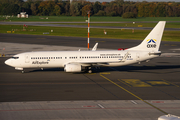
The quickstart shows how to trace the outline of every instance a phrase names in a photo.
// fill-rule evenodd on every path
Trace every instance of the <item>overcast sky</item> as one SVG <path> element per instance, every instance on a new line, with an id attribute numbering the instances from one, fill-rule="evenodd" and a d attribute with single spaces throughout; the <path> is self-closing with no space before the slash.
<path id="1" fill-rule="evenodd" d="M 180 2 L 180 0 L 123 0 L 126 1 L 133 1 L 138 2 L 136 1 L 142 2 L 143 1 L 152 2 L 156 1 L 157 2 L 170 2 L 168 1 L 175 2 Z M 105 2 L 109 2 L 114 0 L 85 0 L 87 1 L 94 2 L 94 1 Z"/>

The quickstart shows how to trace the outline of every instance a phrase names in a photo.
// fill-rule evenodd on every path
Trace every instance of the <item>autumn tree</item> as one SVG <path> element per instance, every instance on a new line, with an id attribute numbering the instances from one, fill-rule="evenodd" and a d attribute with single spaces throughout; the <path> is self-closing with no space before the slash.
<path id="1" fill-rule="evenodd" d="M 78 16 L 81 15 L 82 4 L 77 2 L 72 2 L 70 6 L 70 15 L 74 16 Z"/>
<path id="2" fill-rule="evenodd" d="M 0 14 L 5 15 L 15 15 L 20 12 L 22 11 L 26 12 L 30 15 L 59 15 L 65 15 L 78 16 L 82 15 L 83 16 L 87 16 L 87 12 L 90 10 L 91 11 L 91 15 L 106 16 L 121 16 L 125 13 L 128 13 L 124 15 L 135 15 L 139 17 L 180 17 L 180 2 L 145 2 L 147 1 L 141 2 L 136 2 L 120 0 L 116 0 L 109 2 L 101 2 L 103 3 L 97 2 L 91 2 L 84 0 L 73 0 L 71 6 L 69 1 L 59 0 L 0 0 Z"/>
<path id="3" fill-rule="evenodd" d="M 23 11 L 31 15 L 32 13 L 31 8 L 30 10 L 31 6 L 31 2 L 24 2 L 22 5 L 22 9 L 21 7 L 22 11 Z"/>
<path id="4" fill-rule="evenodd" d="M 93 12 L 94 14 L 98 13 L 99 10 L 101 10 L 101 4 L 100 6 L 101 3 L 97 1 L 96 1 L 94 5 L 93 6 Z"/>
<path id="5" fill-rule="evenodd" d="M 57 3 L 54 8 L 54 12 L 56 16 L 62 15 L 61 14 L 61 8 Z"/>
<path id="6" fill-rule="evenodd" d="M 39 13 L 39 15 L 55 15 L 54 10 L 55 2 L 53 1 L 42 1 L 38 7 Z"/>
<path id="7" fill-rule="evenodd" d="M 91 11 L 92 7 L 88 5 L 87 5 L 83 7 L 82 10 L 82 16 L 87 16 L 88 14 L 87 15 L 88 11 Z"/>
<path id="8" fill-rule="evenodd" d="M 37 15 L 38 13 L 38 9 L 39 3 L 35 2 L 33 2 L 32 4 L 31 2 L 31 7 L 30 8 L 32 12 L 32 15 Z"/>

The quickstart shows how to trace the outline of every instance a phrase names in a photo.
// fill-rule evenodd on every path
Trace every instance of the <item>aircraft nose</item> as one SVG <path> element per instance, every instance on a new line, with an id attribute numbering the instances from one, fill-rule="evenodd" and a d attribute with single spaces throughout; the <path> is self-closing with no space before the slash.
<path id="1" fill-rule="evenodd" d="M 5 61 L 6 66 L 7 65 L 11 65 L 11 60 L 9 59 Z"/>

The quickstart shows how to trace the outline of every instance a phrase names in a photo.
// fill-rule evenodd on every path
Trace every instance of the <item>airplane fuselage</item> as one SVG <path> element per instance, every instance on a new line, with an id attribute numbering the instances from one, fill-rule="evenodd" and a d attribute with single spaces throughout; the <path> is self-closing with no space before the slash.
<path id="1" fill-rule="evenodd" d="M 11 63 L 12 66 L 16 68 L 39 68 L 58 67 L 64 67 L 66 64 L 71 63 L 78 63 L 83 65 L 84 66 L 92 66 L 89 64 L 93 64 L 93 66 L 121 66 L 135 63 L 149 59 L 156 57 L 158 56 L 156 55 L 149 55 L 149 52 L 136 51 L 126 51 L 128 50 L 123 51 L 119 51 L 115 50 L 117 51 L 51 51 L 33 52 L 29 52 L 18 54 L 12 58 L 7 61 L 6 60 L 6 64 Z M 124 61 L 122 61 L 125 56 L 127 53 L 128 52 L 128 54 Z"/>

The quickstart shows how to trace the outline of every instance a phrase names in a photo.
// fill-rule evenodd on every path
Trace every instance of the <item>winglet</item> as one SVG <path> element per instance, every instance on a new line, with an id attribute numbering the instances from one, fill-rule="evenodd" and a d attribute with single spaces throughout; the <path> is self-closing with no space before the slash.
<path id="1" fill-rule="evenodd" d="M 98 44 L 97 42 L 92 49 L 92 51 L 96 51 Z"/>

